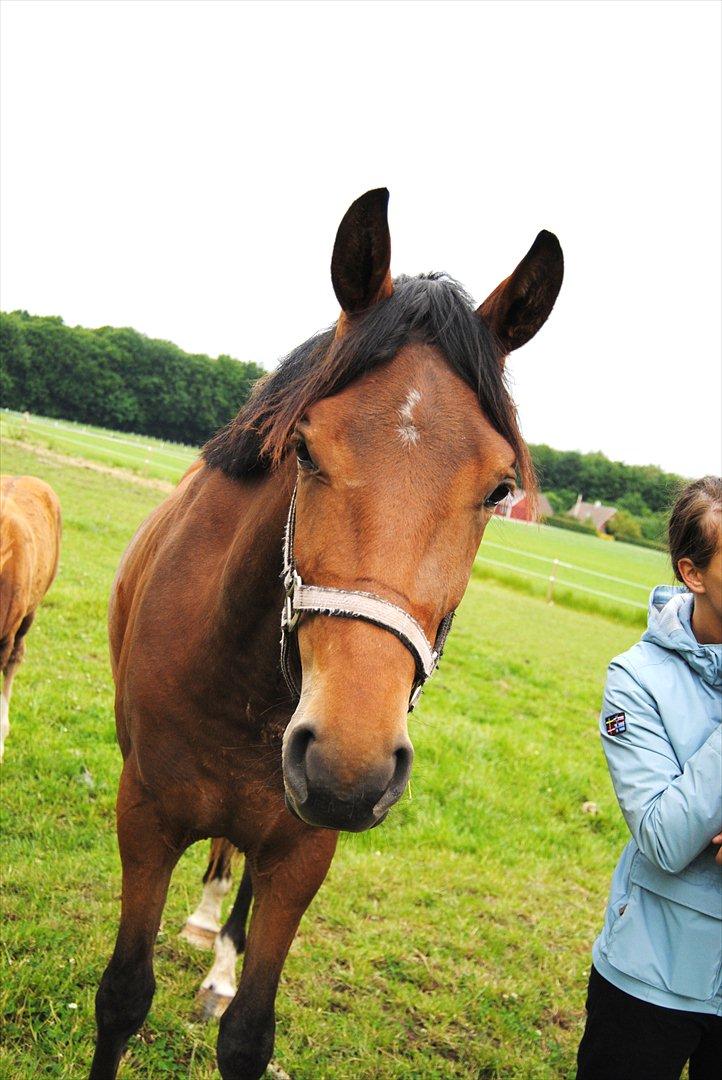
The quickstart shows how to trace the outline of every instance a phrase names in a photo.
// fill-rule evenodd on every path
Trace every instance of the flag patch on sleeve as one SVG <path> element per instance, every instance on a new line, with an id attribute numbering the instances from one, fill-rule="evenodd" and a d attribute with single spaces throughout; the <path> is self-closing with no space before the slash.
<path id="1" fill-rule="evenodd" d="M 627 729 L 625 712 L 621 711 L 613 714 L 605 718 L 606 734 L 614 736 L 624 733 Z"/>

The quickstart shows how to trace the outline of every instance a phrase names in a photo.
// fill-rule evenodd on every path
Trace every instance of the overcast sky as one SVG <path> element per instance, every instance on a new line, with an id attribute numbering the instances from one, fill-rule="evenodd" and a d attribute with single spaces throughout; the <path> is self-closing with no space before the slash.
<path id="1" fill-rule="evenodd" d="M 513 269 L 541 227 L 555 231 L 565 251 L 567 277 L 547 327 L 509 363 L 526 438 L 562 449 L 596 450 L 632 463 L 655 463 L 690 476 L 721 469 L 720 4 L 713 0 L 674 2 L 411 2 L 233 2 L 5 0 L 2 30 L 2 308 L 61 315 L 69 325 L 128 325 L 191 350 L 255 360 L 266 366 L 337 316 L 328 268 L 336 226 L 351 200 L 370 187 L 389 186 L 393 273 L 446 269 L 480 301 Z"/>

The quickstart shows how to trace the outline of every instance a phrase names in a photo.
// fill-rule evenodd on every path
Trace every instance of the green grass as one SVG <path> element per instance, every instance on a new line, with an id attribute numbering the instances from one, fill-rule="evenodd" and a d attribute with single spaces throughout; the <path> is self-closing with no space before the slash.
<path id="1" fill-rule="evenodd" d="M 630 645 L 638 633 L 625 623 L 554 605 L 475 577 L 457 619 L 444 662 L 409 724 L 417 755 L 411 791 L 379 831 L 343 838 L 327 881 L 308 912 L 288 960 L 279 992 L 276 1058 L 296 1080 L 441 1080 L 447 1078 L 571 1078 L 581 1026 L 591 943 L 601 924 L 611 870 L 626 837 L 599 747 L 597 713 L 607 659 Z M 11 1078 L 82 1077 L 87 1071 L 93 1040 L 93 995 L 113 944 L 118 912 L 119 876 L 112 809 L 121 758 L 115 744 L 105 624 L 108 591 L 120 556 L 135 527 L 162 495 L 135 483 L 52 462 L 13 444 L 3 454 L 3 471 L 41 474 L 59 492 L 65 524 L 60 573 L 28 637 L 28 658 L 17 678 L 2 783 L 3 866 L 2 971 L 0 978 L 4 1024 L 0 1076 Z M 206 845 L 185 854 L 173 879 L 157 951 L 158 990 L 149 1019 L 131 1047 L 122 1076 L 210 1078 L 214 1072 L 216 1026 L 192 1021 L 193 998 L 209 959 L 180 940 L 176 933 L 197 901 Z M 581 811 L 587 799 L 598 805 L 595 817 Z M 517 528 L 512 536 L 536 537 L 534 530 Z"/>

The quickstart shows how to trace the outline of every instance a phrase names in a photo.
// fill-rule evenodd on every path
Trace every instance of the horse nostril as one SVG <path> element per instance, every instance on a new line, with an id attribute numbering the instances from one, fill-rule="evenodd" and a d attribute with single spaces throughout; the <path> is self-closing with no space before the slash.
<path id="1" fill-rule="evenodd" d="M 302 767 L 309 744 L 314 740 L 315 736 L 313 731 L 308 725 L 298 725 L 292 733 L 289 741 L 288 748 L 289 761 L 297 767 Z"/>
<path id="2" fill-rule="evenodd" d="M 395 765 L 393 775 L 387 789 L 373 808 L 373 814 L 377 821 L 385 815 L 392 805 L 398 801 L 406 788 L 411 771 L 414 753 L 411 743 L 407 741 L 399 746 L 394 753 Z"/>
<path id="3" fill-rule="evenodd" d="M 308 793 L 308 787 L 305 760 L 309 745 L 314 741 L 315 736 L 312 728 L 306 725 L 300 724 L 291 732 L 284 749 L 284 763 L 287 780 L 292 788 L 294 796 L 301 804 L 306 800 Z"/>
<path id="4" fill-rule="evenodd" d="M 396 764 L 391 784 L 391 787 L 397 789 L 400 795 L 406 786 L 411 772 L 414 754 L 413 748 L 410 742 L 405 742 L 399 746 L 395 752 L 394 756 L 396 760 Z"/>

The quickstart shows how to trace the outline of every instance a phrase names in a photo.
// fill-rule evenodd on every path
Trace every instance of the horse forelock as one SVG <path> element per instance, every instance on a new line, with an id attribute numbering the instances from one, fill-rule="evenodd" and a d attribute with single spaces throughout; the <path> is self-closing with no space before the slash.
<path id="1" fill-rule="evenodd" d="M 236 417 L 207 443 L 202 452 L 208 464 L 237 479 L 274 469 L 285 456 L 295 426 L 312 404 L 336 393 L 369 370 L 392 359 L 404 345 L 415 342 L 434 346 L 475 392 L 481 409 L 495 430 L 507 440 L 514 450 L 523 487 L 534 497 L 536 483 L 530 455 L 519 429 L 516 408 L 505 380 L 502 352 L 492 332 L 475 311 L 472 301 L 459 283 L 442 272 L 395 279 L 393 294 L 361 314 L 347 317 L 345 333 L 337 337 L 335 326 L 320 332 L 287 355 L 274 370 L 258 382 L 249 400 Z"/>

